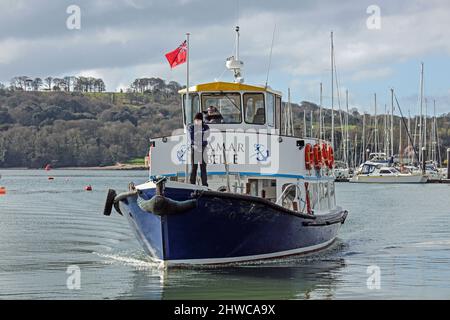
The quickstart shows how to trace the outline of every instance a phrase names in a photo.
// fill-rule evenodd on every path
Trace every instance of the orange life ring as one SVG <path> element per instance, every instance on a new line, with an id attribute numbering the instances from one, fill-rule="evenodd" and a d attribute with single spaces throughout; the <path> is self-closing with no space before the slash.
<path id="1" fill-rule="evenodd" d="M 321 168 L 323 164 L 322 152 L 319 144 L 315 144 L 314 147 L 313 152 L 314 150 L 314 166 L 317 170 Z"/>
<path id="2" fill-rule="evenodd" d="M 334 164 L 334 152 L 332 147 L 330 146 L 328 146 L 328 151 L 327 149 L 328 157 L 328 168 L 331 169 L 333 168 Z"/>
<path id="3" fill-rule="evenodd" d="M 328 167 L 329 163 L 329 158 L 328 145 L 324 143 L 323 143 L 321 147 L 322 151 L 322 156 L 324 165 Z"/>
<path id="4" fill-rule="evenodd" d="M 306 144 L 305 149 L 305 166 L 307 170 L 311 170 L 312 169 L 314 164 L 313 151 L 311 144 Z"/>

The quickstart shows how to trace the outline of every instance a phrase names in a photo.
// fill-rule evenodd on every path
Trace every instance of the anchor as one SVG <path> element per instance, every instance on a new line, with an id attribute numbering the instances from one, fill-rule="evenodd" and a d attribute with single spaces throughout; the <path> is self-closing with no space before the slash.
<path id="1" fill-rule="evenodd" d="M 269 150 L 266 150 L 264 155 L 264 150 L 260 150 L 265 148 L 264 147 L 262 144 L 255 144 L 255 149 L 256 153 L 253 155 L 256 156 L 257 161 L 263 162 L 267 160 L 270 156 Z"/>

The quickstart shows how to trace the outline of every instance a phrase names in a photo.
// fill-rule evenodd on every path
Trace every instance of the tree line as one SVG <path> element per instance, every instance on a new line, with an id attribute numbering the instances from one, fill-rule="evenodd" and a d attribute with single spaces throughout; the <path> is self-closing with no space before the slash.
<path id="1" fill-rule="evenodd" d="M 26 76 L 16 76 L 11 79 L 8 87 L 1 83 L 0 84 L 0 89 L 8 89 L 12 91 L 54 91 L 77 92 L 106 92 L 106 86 L 104 80 L 100 78 L 88 77 L 81 76 L 77 77 L 73 76 L 67 76 L 60 78 L 51 76 L 43 78 L 38 77 L 34 78 Z M 127 92 L 140 93 L 146 93 L 175 94 L 181 89 L 183 88 L 177 81 L 171 81 L 167 82 L 160 78 L 151 77 L 151 78 L 143 77 L 145 78 L 136 78 L 126 89 Z"/>
<path id="2" fill-rule="evenodd" d="M 103 92 L 107 90 L 103 79 L 99 78 L 78 76 L 80 77 L 70 76 L 66 76 L 62 78 L 48 76 L 44 78 L 37 77 L 33 78 L 26 76 L 16 76 L 11 79 L 8 89 L 12 91 L 54 91 L 77 92 Z M 0 88 L 5 88 L 5 85 L 0 85 Z"/>

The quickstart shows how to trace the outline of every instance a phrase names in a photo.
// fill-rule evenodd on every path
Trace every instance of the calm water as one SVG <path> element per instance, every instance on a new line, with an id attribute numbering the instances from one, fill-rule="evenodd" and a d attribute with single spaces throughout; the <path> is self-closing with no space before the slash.
<path id="1" fill-rule="evenodd" d="M 272 298 L 276 299 L 359 298 L 407 298 L 450 298 L 450 185 L 398 185 L 394 186 L 337 184 L 338 203 L 349 211 L 349 216 L 341 231 L 338 241 L 328 250 L 319 254 L 268 262 L 230 267 L 163 270 L 146 257 L 132 233 L 125 218 L 115 214 L 109 217 L 101 216 L 107 188 L 125 190 L 129 181 L 142 182 L 147 178 L 145 171 L 84 171 L 54 170 L 50 172 L 1 170 L 0 186 L 7 186 L 8 194 L 0 197 L 0 299 L 187 299 L 198 298 L 221 299 Z M 81 289 L 72 291 L 67 288 L 67 267 L 75 264 L 81 269 Z M 380 267 L 380 288 L 370 290 L 367 285 L 369 265 Z M 93 185 L 94 192 L 86 192 L 82 189 L 89 184 Z M 48 181 L 48 175 L 55 177 L 54 181 Z"/>

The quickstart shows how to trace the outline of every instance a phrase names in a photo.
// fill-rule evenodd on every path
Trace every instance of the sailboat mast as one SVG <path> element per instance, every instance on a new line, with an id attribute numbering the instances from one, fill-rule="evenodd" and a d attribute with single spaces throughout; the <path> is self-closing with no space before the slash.
<path id="1" fill-rule="evenodd" d="M 366 146 L 365 135 L 365 122 L 366 114 L 364 111 L 363 117 L 363 121 L 362 138 L 362 152 L 361 159 L 363 163 L 366 159 L 365 158 L 366 149 L 365 151 Z"/>
<path id="2" fill-rule="evenodd" d="M 374 152 L 377 153 L 378 153 L 378 128 L 377 111 L 377 97 L 375 92 L 374 97 L 375 116 L 374 114 L 375 117 L 374 122 L 375 120 L 374 127 L 374 131 L 375 135 L 374 140 Z"/>
<path id="3" fill-rule="evenodd" d="M 392 157 L 394 154 L 394 134 L 393 130 L 394 122 L 394 90 L 395 89 L 391 88 L 391 111 L 390 136 L 391 154 Z M 401 130 L 401 121 L 400 123 L 400 132 Z"/>
<path id="4" fill-rule="evenodd" d="M 399 122 L 399 155 L 400 163 L 404 162 L 403 161 L 402 143 L 402 119 L 400 119 Z"/>
<path id="5" fill-rule="evenodd" d="M 441 164 L 442 159 L 441 156 L 441 152 L 439 140 L 439 132 L 438 123 L 438 119 L 435 115 L 436 121 L 435 121 L 436 139 L 437 152 L 438 160 L 438 165 L 441 166 L 442 162 Z"/>
<path id="6" fill-rule="evenodd" d="M 306 119 L 306 109 L 304 109 L 303 116 L 303 123 L 304 133 L 304 137 L 308 136 L 307 135 Z"/>
<path id="7" fill-rule="evenodd" d="M 322 111 L 323 89 L 323 85 L 321 81 L 320 86 L 320 90 L 319 115 L 319 140 L 321 140 L 323 139 L 323 135 L 322 118 Z"/>
<path id="8" fill-rule="evenodd" d="M 331 107 L 332 111 L 331 118 L 331 145 L 334 150 L 334 49 L 333 36 L 333 32 L 331 32 Z"/>
<path id="9" fill-rule="evenodd" d="M 387 156 L 389 147 L 388 144 L 389 144 L 387 132 L 387 106 L 385 103 L 384 117 L 383 115 L 384 123 L 384 130 L 383 134 L 384 138 L 383 147 L 384 152 Z"/>
<path id="10" fill-rule="evenodd" d="M 411 117 L 410 110 L 408 110 L 408 131 L 411 132 Z M 413 162 L 413 158 L 411 154 L 410 161 L 409 159 L 411 165 Z M 411 147 L 411 143 L 408 139 L 408 146 Z M 408 148 L 409 150 L 411 149 L 409 148 Z M 415 140 L 415 135 L 414 138 Z"/>
<path id="11" fill-rule="evenodd" d="M 437 154 L 436 149 L 437 145 L 436 132 L 437 132 L 436 127 L 436 102 L 437 101 L 433 100 L 433 120 L 432 127 L 433 125 L 432 134 L 432 156 L 433 162 L 437 163 Z"/>
<path id="12" fill-rule="evenodd" d="M 419 162 L 422 162 L 421 157 L 422 151 L 421 153 L 423 141 L 422 125 L 423 113 L 423 80 L 424 68 L 424 64 L 422 61 L 421 65 L 421 69 L 420 86 L 420 104 L 419 102 L 420 107 L 420 111 L 419 128 Z"/>
<path id="13" fill-rule="evenodd" d="M 427 100 L 425 97 L 425 103 L 424 120 L 424 130 L 423 128 L 424 142 L 423 147 L 424 147 L 426 151 L 428 151 L 427 148 L 427 112 L 428 114 L 427 105 Z M 423 159 L 424 161 L 426 160 L 424 159 Z"/>
<path id="14" fill-rule="evenodd" d="M 345 127 L 346 125 L 345 134 L 346 138 L 345 139 L 345 150 L 347 166 L 348 168 L 350 163 L 349 158 L 349 122 L 349 94 L 347 89 L 346 91 L 346 108 Z"/>

